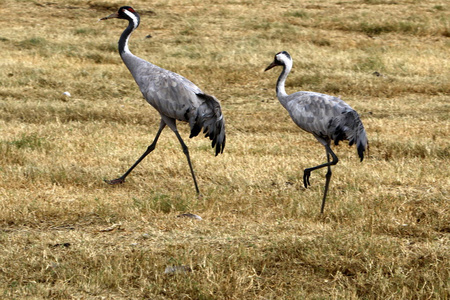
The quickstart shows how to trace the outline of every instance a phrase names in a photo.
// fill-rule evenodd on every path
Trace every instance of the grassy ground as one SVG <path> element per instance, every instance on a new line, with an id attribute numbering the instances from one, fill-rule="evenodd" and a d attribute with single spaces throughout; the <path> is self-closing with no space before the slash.
<path id="1" fill-rule="evenodd" d="M 1 14 L 0 105 L 0 298 L 7 299 L 449 299 L 450 295 L 450 216 L 449 193 L 450 117 L 449 8 L 445 1 L 370 0 L 362 1 L 186 1 L 94 1 L 80 0 L 50 1 L 0 0 Z M 215 158 L 207 138 L 188 139 L 188 126 L 178 125 L 189 147 L 203 197 L 197 198 L 184 155 L 170 130 L 164 131 L 156 149 L 120 186 L 108 186 L 102 181 L 120 176 L 148 146 L 157 131 L 159 115 L 146 103 L 116 51 L 118 37 L 127 24 L 122 20 L 97 21 L 127 3 L 141 13 L 142 24 L 129 41 L 132 53 L 181 74 L 221 100 L 227 123 L 227 145 L 224 154 Z M 339 95 L 360 113 L 370 139 L 370 152 L 361 164 L 354 149 L 344 145 L 335 148 L 340 160 L 334 171 L 324 216 L 319 215 L 325 170 L 312 173 L 311 188 L 302 188 L 303 169 L 324 162 L 325 150 L 315 139 L 295 126 L 274 95 L 278 71 L 262 72 L 280 50 L 288 50 L 294 58 L 294 69 L 287 81 L 287 91 L 309 90 Z M 176 216 L 189 212 L 203 217 L 202 221 Z M 67 90 L 71 97 L 61 95 Z"/>

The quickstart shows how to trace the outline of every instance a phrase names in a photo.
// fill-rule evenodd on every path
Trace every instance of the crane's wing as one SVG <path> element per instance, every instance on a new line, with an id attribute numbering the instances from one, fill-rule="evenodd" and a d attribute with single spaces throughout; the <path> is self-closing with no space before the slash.
<path id="1" fill-rule="evenodd" d="M 194 122 L 193 126 L 191 123 L 191 131 L 190 138 L 199 134 L 203 127 L 203 132 L 205 135 L 205 137 L 209 137 L 212 142 L 212 147 L 216 149 L 215 155 L 222 153 L 225 146 L 226 139 L 225 130 L 225 121 L 222 113 L 220 104 L 218 100 L 213 96 L 204 93 L 200 93 L 196 95 L 202 100 L 202 104 L 197 109 L 195 117 L 190 119 L 190 124 L 193 120 Z"/>
<path id="2" fill-rule="evenodd" d="M 179 120 L 188 121 L 187 112 L 195 110 L 200 104 L 200 102 L 197 98 L 196 94 L 203 92 L 194 84 L 182 76 L 153 65 L 151 69 L 147 69 L 137 77 L 133 75 L 145 99 L 157 110 L 164 115 Z"/>
<path id="3" fill-rule="evenodd" d="M 367 145 L 367 138 L 364 128 L 357 112 L 342 100 L 336 97 L 324 94 L 312 92 L 298 92 L 288 96 L 287 106 L 286 107 L 295 123 L 301 128 L 313 134 L 317 137 L 322 138 L 329 141 L 333 140 L 336 145 L 343 140 L 348 140 L 350 145 L 357 144 L 358 153 L 361 159 L 363 158 L 363 153 Z"/>
<path id="4" fill-rule="evenodd" d="M 289 112 L 292 119 L 299 127 L 309 132 L 322 137 L 329 136 L 329 121 L 351 108 L 338 98 L 323 94 L 312 92 L 298 92 L 288 96 L 288 99 L 286 108 Z"/>
<path id="5" fill-rule="evenodd" d="M 193 83 L 179 74 L 163 69 L 144 60 L 141 60 L 131 73 L 135 79 L 145 99 L 161 114 L 177 120 L 189 122 L 191 130 L 190 137 L 197 136 L 203 128 L 203 133 L 212 140 L 212 147 L 216 149 L 216 155 L 223 152 L 225 144 L 225 124 L 219 101 L 214 97 L 206 94 Z"/>

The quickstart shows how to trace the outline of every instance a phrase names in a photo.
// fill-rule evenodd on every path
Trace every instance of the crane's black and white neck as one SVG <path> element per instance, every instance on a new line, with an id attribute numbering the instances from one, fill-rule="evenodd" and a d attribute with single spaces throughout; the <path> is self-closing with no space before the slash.
<path id="1" fill-rule="evenodd" d="M 106 17 L 99 19 L 101 20 L 105 20 L 113 18 L 124 19 L 129 21 L 127 28 L 123 32 L 119 40 L 119 52 L 122 57 L 127 54 L 134 55 L 130 51 L 128 46 L 128 42 L 129 38 L 135 29 L 137 29 L 140 23 L 140 16 L 132 7 L 128 6 L 123 6 L 119 8 L 118 12 L 112 14 Z"/>
<path id="2" fill-rule="evenodd" d="M 266 71 L 273 68 L 274 67 L 278 66 L 282 66 L 284 68 L 283 69 L 279 77 L 276 85 L 276 89 L 277 97 L 283 99 L 287 96 L 287 94 L 285 90 L 285 84 L 287 77 L 290 72 L 292 68 L 293 62 L 291 57 L 289 53 L 285 51 L 283 51 L 276 54 L 274 60 L 265 70 Z M 285 106 L 283 102 L 285 101 L 282 101 L 283 106 Z"/>

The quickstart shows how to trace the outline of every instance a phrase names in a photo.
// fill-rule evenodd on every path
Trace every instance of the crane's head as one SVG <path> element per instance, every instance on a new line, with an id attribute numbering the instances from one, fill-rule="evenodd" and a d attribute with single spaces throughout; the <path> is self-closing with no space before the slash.
<path id="1" fill-rule="evenodd" d="M 99 20 L 105 20 L 113 18 L 125 19 L 133 22 L 137 24 L 139 23 L 139 15 L 132 7 L 128 6 L 123 6 L 119 8 L 118 12 L 112 14 L 108 16 L 102 18 Z"/>
<path id="2" fill-rule="evenodd" d="M 292 65 L 292 59 L 290 55 L 287 51 L 283 51 L 278 53 L 277 53 L 274 58 L 274 61 L 263 71 L 266 71 L 273 68 L 273 67 L 280 66 Z"/>

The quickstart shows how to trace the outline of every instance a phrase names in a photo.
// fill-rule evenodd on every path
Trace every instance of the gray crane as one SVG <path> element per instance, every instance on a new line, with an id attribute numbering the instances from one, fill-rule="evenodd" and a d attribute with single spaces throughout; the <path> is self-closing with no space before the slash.
<path id="1" fill-rule="evenodd" d="M 356 144 L 357 152 L 362 162 L 364 156 L 364 152 L 368 146 L 368 142 L 365 130 L 357 112 L 341 99 L 337 97 L 319 93 L 307 91 L 301 91 L 288 95 L 285 90 L 285 82 L 288 75 L 292 68 L 293 62 L 289 52 L 283 51 L 276 54 L 274 60 L 265 70 L 266 71 L 277 66 L 282 66 L 283 69 L 278 79 L 276 87 L 276 93 L 280 102 L 289 113 L 294 123 L 304 130 L 310 133 L 325 147 L 328 162 L 314 167 L 304 169 L 303 182 L 306 189 L 310 184 L 310 175 L 312 171 L 325 167 L 327 167 L 326 179 L 324 192 L 321 209 L 321 214 L 323 214 L 328 189 L 332 173 L 331 166 L 337 164 L 338 158 L 330 146 L 332 140 L 336 146 L 341 141 L 348 140 L 350 146 Z M 329 160 L 331 155 L 332 161 Z"/>
<path id="2" fill-rule="evenodd" d="M 216 156 L 224 150 L 226 140 L 224 119 L 219 101 L 213 96 L 207 94 L 190 81 L 180 75 L 157 66 L 134 55 L 129 51 L 128 42 L 131 34 L 140 25 L 140 16 L 131 6 L 124 6 L 114 13 L 99 20 L 104 20 L 115 18 L 128 20 L 129 24 L 120 37 L 118 45 L 120 56 L 134 78 L 147 102 L 159 112 L 161 119 L 158 131 L 152 143 L 137 161 L 118 179 L 104 181 L 110 184 L 116 184 L 123 183 L 131 171 L 150 153 L 154 150 L 159 137 L 166 125 L 174 132 L 182 147 L 183 151 L 186 156 L 194 183 L 197 194 L 200 194 L 193 168 L 191 162 L 188 149 L 177 130 L 176 121 L 188 122 L 190 126 L 190 138 L 195 137 L 203 130 L 203 134 L 211 140 Z"/>

